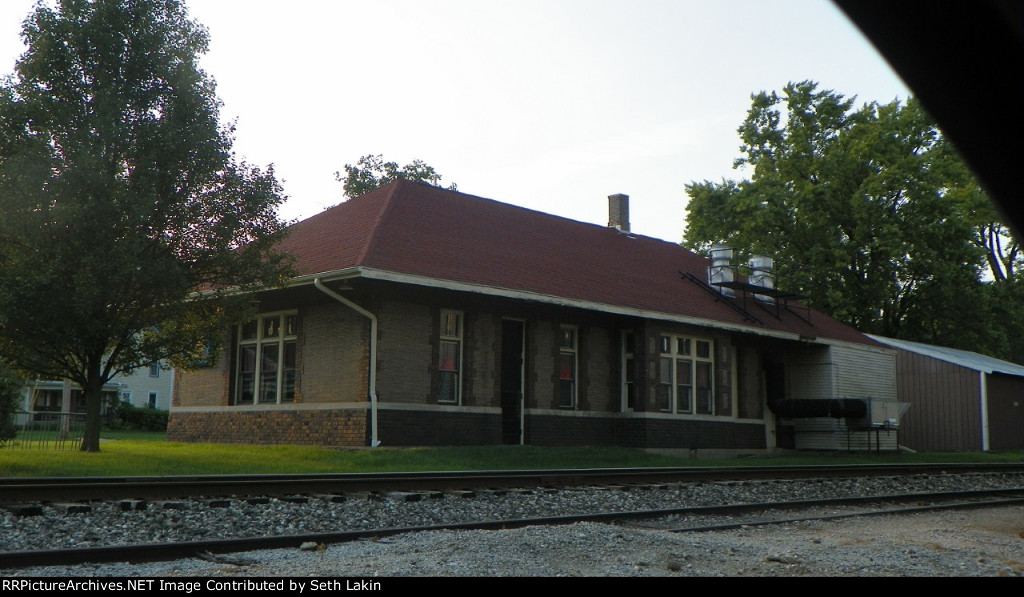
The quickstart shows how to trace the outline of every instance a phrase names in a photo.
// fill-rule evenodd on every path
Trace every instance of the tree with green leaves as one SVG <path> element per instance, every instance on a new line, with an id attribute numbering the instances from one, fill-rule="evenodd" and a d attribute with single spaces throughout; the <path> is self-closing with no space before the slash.
<path id="1" fill-rule="evenodd" d="M 25 381 L 17 372 L 0 361 L 0 447 L 16 437 L 17 428 L 14 422 L 14 416 L 21 408 L 22 392 Z"/>
<path id="2" fill-rule="evenodd" d="M 946 190 L 945 197 L 957 203 L 960 211 L 966 218 L 974 233 L 973 243 L 983 254 L 987 277 L 996 282 L 1012 281 L 1024 271 L 1024 259 L 1019 240 L 1013 236 L 1009 227 L 1002 219 L 994 204 L 978 183 L 963 161 L 957 159 L 953 159 L 946 162 L 948 168 L 947 175 L 955 182 Z"/>
<path id="3" fill-rule="evenodd" d="M 777 258 L 779 284 L 807 294 L 815 307 L 863 331 L 997 354 L 1010 350 L 991 320 L 992 288 L 983 281 L 986 266 L 996 280 L 1012 280 L 1020 265 L 1020 252 L 970 172 L 916 99 L 854 106 L 855 100 L 807 81 L 787 84 L 781 94 L 761 92 L 752 96 L 752 106 L 739 130 L 742 156 L 734 164 L 749 170 L 750 179 L 694 182 L 686 186 L 689 199 L 684 245 L 702 251 L 717 243 Z"/>
<path id="4" fill-rule="evenodd" d="M 385 162 L 382 155 L 367 155 L 360 158 L 356 165 L 346 164 L 344 176 L 339 172 L 334 173 L 336 180 L 343 183 L 344 195 L 350 199 L 364 194 L 399 179 L 425 183 L 434 186 L 441 187 L 441 175 L 437 173 L 433 167 L 418 159 L 401 167 L 395 162 Z M 446 188 L 450 190 L 457 190 L 457 185 L 453 183 Z"/>
<path id="5" fill-rule="evenodd" d="M 230 324 L 245 317 L 252 307 L 246 291 L 278 284 L 290 273 L 289 259 L 273 248 L 287 227 L 277 214 L 284 198 L 271 166 L 263 170 L 236 159 L 232 151 L 233 127 L 221 125 L 214 83 L 196 63 L 208 46 L 208 31 L 190 18 L 181 0 L 59 0 L 53 7 L 38 3 L 23 24 L 22 36 L 27 49 L 0 87 L 0 357 L 21 371 L 43 378 L 68 379 L 80 385 L 87 401 L 83 451 L 99 451 L 101 389 L 110 378 L 159 361 L 183 366 L 202 358 Z"/>

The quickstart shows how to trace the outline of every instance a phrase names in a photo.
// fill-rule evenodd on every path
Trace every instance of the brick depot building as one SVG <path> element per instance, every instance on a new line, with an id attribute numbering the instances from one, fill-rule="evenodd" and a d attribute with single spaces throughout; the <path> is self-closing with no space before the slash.
<path id="1" fill-rule="evenodd" d="M 226 333 L 224 353 L 213 365 L 177 375 L 167 439 L 174 441 L 341 446 L 481 445 L 492 444 L 587 445 L 698 449 L 760 449 L 793 446 L 793 425 L 784 416 L 818 417 L 822 413 L 776 414 L 774 406 L 796 400 L 818 402 L 852 398 L 895 399 L 894 351 L 851 328 L 764 288 L 757 295 L 743 278 L 731 278 L 732 290 L 709 284 L 709 260 L 672 243 L 630 233 L 627 196 L 611 195 L 609 227 L 587 224 L 478 197 L 400 180 L 295 224 L 281 247 L 295 256 L 299 274 L 284 288 L 259 294 L 259 317 Z"/>

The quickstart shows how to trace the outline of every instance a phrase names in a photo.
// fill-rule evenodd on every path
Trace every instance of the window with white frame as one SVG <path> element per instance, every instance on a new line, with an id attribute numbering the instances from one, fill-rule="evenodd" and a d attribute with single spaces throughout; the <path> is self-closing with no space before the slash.
<path id="1" fill-rule="evenodd" d="M 575 408 L 577 404 L 578 347 L 578 329 L 574 326 L 568 326 L 562 325 L 560 329 L 559 352 L 559 373 L 558 406 L 562 408 Z"/>
<path id="2" fill-rule="evenodd" d="M 158 393 L 156 392 L 149 392 L 148 399 L 148 408 L 155 409 L 157 405 Z"/>
<path id="3" fill-rule="evenodd" d="M 666 335 L 659 338 L 660 353 L 659 362 L 658 408 L 664 412 L 696 414 L 714 414 L 713 391 L 713 375 L 712 344 L 710 340 L 682 336 Z"/>
<path id="4" fill-rule="evenodd" d="M 160 366 L 159 362 L 154 362 L 149 365 L 149 376 L 151 377 L 158 378 L 160 375 Z"/>
<path id="5" fill-rule="evenodd" d="M 245 323 L 239 328 L 238 339 L 235 404 L 277 404 L 294 402 L 297 366 L 297 313 L 275 313 L 262 315 Z"/>
<path id="6" fill-rule="evenodd" d="M 461 395 L 462 343 L 463 337 L 462 312 L 449 310 L 441 310 L 438 358 L 438 369 L 439 379 L 438 402 L 459 404 Z"/>

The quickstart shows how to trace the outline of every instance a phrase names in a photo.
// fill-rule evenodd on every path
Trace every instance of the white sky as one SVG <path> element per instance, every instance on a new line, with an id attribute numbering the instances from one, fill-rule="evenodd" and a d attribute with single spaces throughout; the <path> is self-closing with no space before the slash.
<path id="1" fill-rule="evenodd" d="M 402 165 L 421 158 L 461 191 L 594 224 L 607 224 L 607 195 L 629 194 L 633 232 L 675 242 L 682 240 L 687 197 L 684 187 L 689 182 L 744 177 L 731 166 L 740 153 L 736 130 L 745 117 L 753 92 L 779 90 L 788 82 L 808 79 L 862 102 L 904 100 L 911 93 L 845 16 L 829 0 L 285 0 L 186 0 L 191 17 L 208 27 L 212 46 L 201 62 L 218 85 L 223 121 L 237 119 L 236 154 L 257 166 L 273 165 L 289 199 L 281 212 L 286 219 L 303 219 L 342 201 L 342 187 L 333 174 L 370 153 Z M 0 73 L 10 73 L 23 48 L 18 34 L 35 0 L 0 0 Z"/>

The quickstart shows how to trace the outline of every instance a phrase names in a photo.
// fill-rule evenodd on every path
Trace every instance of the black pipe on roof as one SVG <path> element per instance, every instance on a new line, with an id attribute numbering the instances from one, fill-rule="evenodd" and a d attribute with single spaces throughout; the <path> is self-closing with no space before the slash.
<path id="1" fill-rule="evenodd" d="M 786 418 L 803 418 L 820 417 L 843 418 L 864 418 L 868 412 L 868 403 L 862 399 L 846 399 L 782 399 L 769 404 L 770 409 L 775 415 Z"/>

